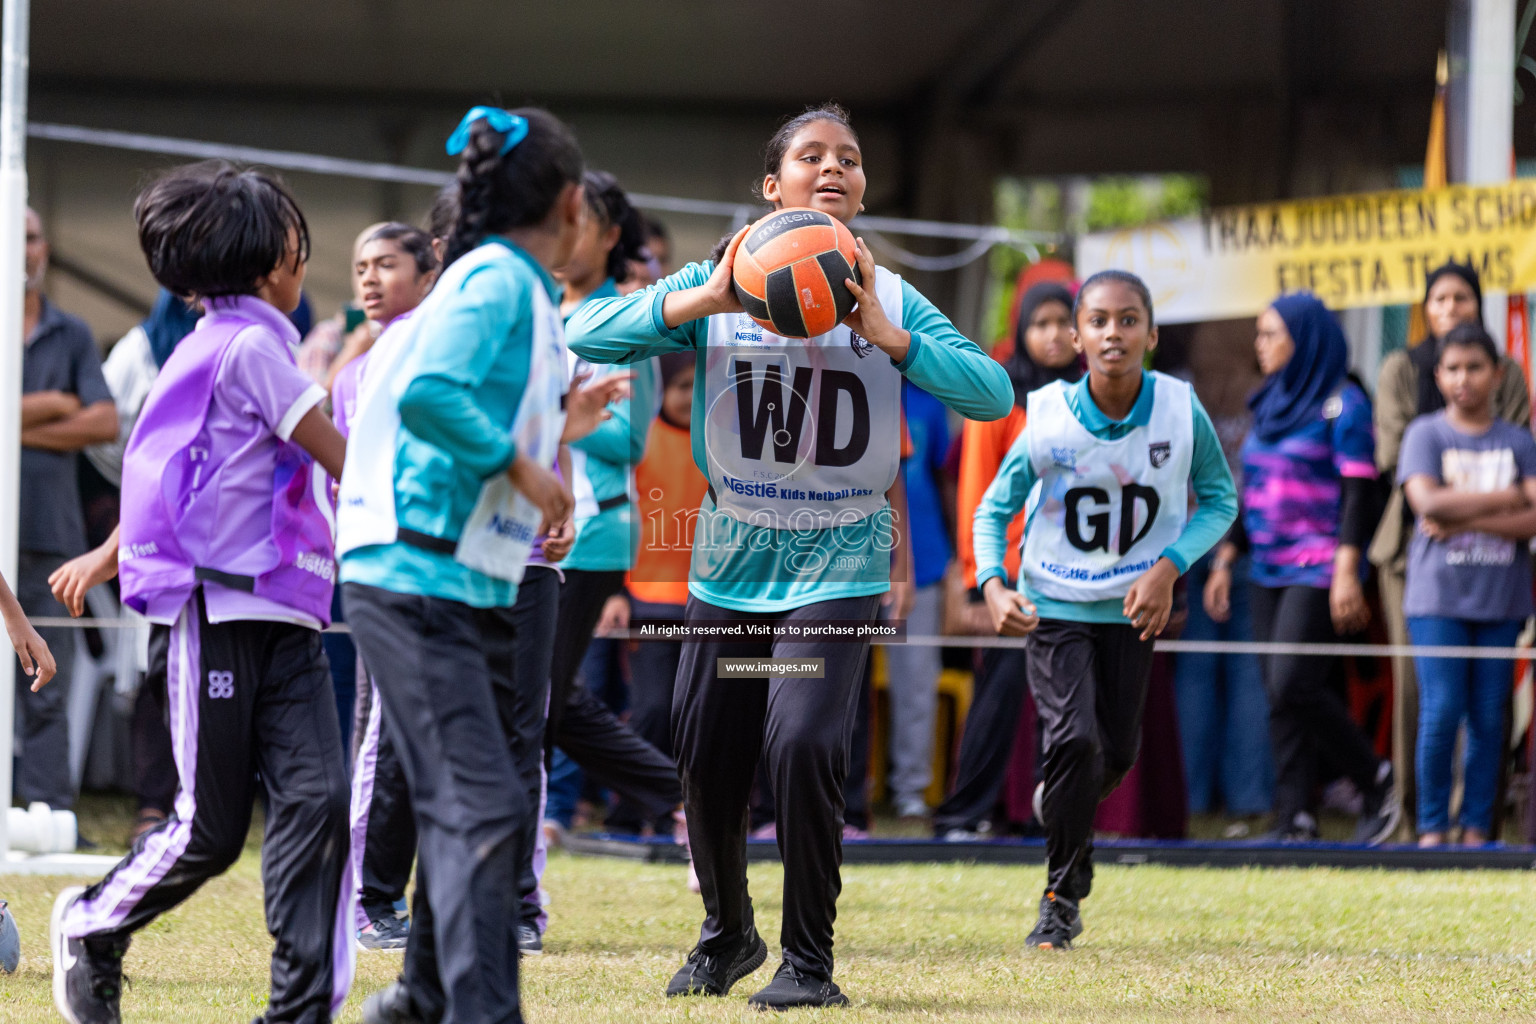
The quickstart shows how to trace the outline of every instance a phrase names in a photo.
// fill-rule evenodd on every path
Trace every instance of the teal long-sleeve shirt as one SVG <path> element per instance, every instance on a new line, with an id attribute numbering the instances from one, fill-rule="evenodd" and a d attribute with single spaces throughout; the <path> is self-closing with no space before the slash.
<path id="1" fill-rule="evenodd" d="M 659 375 L 653 359 L 634 365 L 629 396 L 609 404 L 610 416 L 591 433 L 571 443 L 574 470 L 584 474 L 597 502 L 628 494 L 635 469 L 643 457 L 650 426 L 658 406 Z M 632 568 L 639 548 L 639 522 L 632 502 L 625 502 L 576 519 L 576 541 L 560 568 L 593 571 L 623 571 Z M 584 301 L 571 316 L 591 302 L 618 297 L 616 285 L 610 278 Z M 594 373 L 594 380 L 619 370 L 611 369 Z"/>
<path id="2" fill-rule="evenodd" d="M 690 574 L 690 591 L 701 600 L 734 610 L 775 613 L 819 601 L 884 593 L 889 587 L 889 521 L 882 514 L 806 536 L 790 531 L 750 525 L 715 513 L 713 501 L 704 497 Z M 698 319 L 669 329 L 661 316 L 666 293 L 704 285 L 714 268 L 712 262 L 692 263 L 652 287 L 629 296 L 594 300 L 581 307 L 567 322 L 567 342 L 575 353 L 593 363 L 630 363 L 673 351 L 695 350 L 697 357 L 692 415 L 695 425 L 705 421 L 707 319 Z M 901 310 L 886 310 L 887 316 L 912 335 L 909 352 L 895 367 L 909 379 L 967 418 L 988 421 L 1006 416 L 1012 407 L 1012 392 L 1005 369 L 957 331 L 950 321 L 911 285 L 903 281 Z M 691 439 L 695 464 L 708 476 L 707 458 L 702 430 L 695 430 Z M 829 571 L 834 564 L 862 566 L 856 571 Z"/>
<path id="3" fill-rule="evenodd" d="M 1194 436 L 1191 467 L 1191 482 L 1198 505 L 1178 539 L 1161 553 L 1182 573 L 1222 538 L 1237 515 L 1237 498 L 1235 484 L 1209 416 L 1191 390 Z M 975 511 L 973 534 L 978 588 L 993 576 L 1005 578 L 1006 528 L 1024 506 L 1039 480 L 1029 455 L 1029 423 L 1015 441 Z M 1093 403 L 1086 376 L 1066 390 L 1068 407 L 1085 429 L 1102 440 L 1113 441 L 1150 421 L 1155 389 L 1143 384 L 1139 397 L 1125 420 L 1111 420 Z M 1036 606 L 1041 617 L 1083 622 L 1126 623 L 1121 599 L 1086 602 L 1063 601 L 1029 593 L 1022 577 L 1017 586 Z M 1036 510 L 1031 510 L 1025 529 L 1026 537 Z"/>
<path id="4" fill-rule="evenodd" d="M 509 430 L 526 389 L 532 354 L 534 289 L 543 289 L 553 300 L 559 289 L 554 280 L 531 256 L 504 239 L 491 238 L 484 245 L 504 245 L 517 260 L 479 267 L 465 277 L 454 294 L 442 296 L 417 329 L 424 332 L 398 372 L 409 377 L 399 397 L 400 430 L 395 444 L 394 477 L 396 515 L 401 527 L 434 537 L 457 540 L 486 480 L 510 467 L 517 453 Z M 506 607 L 515 602 L 516 584 L 474 571 L 448 555 L 398 541 L 359 548 L 344 556 L 340 579 L 395 591 L 455 600 L 477 607 Z"/>

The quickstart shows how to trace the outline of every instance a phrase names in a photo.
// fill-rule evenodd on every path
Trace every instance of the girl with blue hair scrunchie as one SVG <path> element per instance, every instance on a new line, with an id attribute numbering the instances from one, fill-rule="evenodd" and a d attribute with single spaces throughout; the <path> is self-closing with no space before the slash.
<path id="1" fill-rule="evenodd" d="M 1374 529 L 1376 475 L 1370 399 L 1349 376 L 1349 345 L 1336 318 L 1315 295 L 1303 292 L 1281 296 L 1258 317 L 1255 349 L 1266 380 L 1250 401 L 1255 423 L 1242 448 L 1243 472 L 1242 513 L 1233 537 L 1219 548 L 1207 585 L 1205 605 L 1215 613 L 1230 605 L 1231 565 L 1245 545 L 1251 550 L 1252 603 L 1257 641 L 1287 643 L 1329 643 L 1364 629 L 1370 618 L 1362 587 L 1362 554 Z M 1290 841 L 1316 839 L 1319 752 L 1325 749 L 1363 794 L 1364 804 L 1355 839 L 1370 846 L 1381 843 L 1395 829 L 1400 814 L 1390 761 L 1380 760 L 1330 682 L 1332 659 L 1272 654 L 1263 658 L 1276 775 L 1273 840 Z"/>
<path id="2" fill-rule="evenodd" d="M 553 445 L 591 432 L 628 381 L 621 376 L 568 393 L 564 343 L 555 307 L 560 292 L 551 271 L 569 260 L 585 216 L 581 152 L 568 127 L 543 110 L 475 108 L 462 121 L 446 147 L 458 157 L 458 209 L 439 283 L 389 350 L 375 349 L 356 409 L 338 510 L 338 547 L 346 612 L 403 766 L 418 833 L 418 875 L 402 979 L 368 999 L 363 1018 L 371 1022 L 521 1020 L 517 979 L 519 876 L 534 814 L 513 760 L 518 721 L 543 714 L 543 680 L 514 678 L 512 613 L 530 549 L 501 543 L 506 536 L 537 548 L 570 518 L 574 498 L 552 470 Z M 503 478 L 531 505 L 503 503 Z M 497 504 L 477 519 L 488 495 Z"/>

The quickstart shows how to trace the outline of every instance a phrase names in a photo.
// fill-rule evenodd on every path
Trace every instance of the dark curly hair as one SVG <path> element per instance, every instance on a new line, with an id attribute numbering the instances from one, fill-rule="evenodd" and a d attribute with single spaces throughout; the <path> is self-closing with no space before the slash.
<path id="1" fill-rule="evenodd" d="M 505 155 L 500 152 L 506 136 L 481 119 L 473 125 L 457 171 L 458 211 L 447 241 L 445 266 L 480 244 L 487 235 L 537 224 L 544 220 L 566 185 L 581 182 L 584 164 L 579 144 L 567 126 L 551 114 L 539 108 L 522 108 L 511 112 L 528 120 L 528 135 Z"/>
<path id="2" fill-rule="evenodd" d="M 140 243 L 155 281 L 184 300 L 255 294 L 264 279 L 288 258 L 300 263 L 308 260 L 310 245 L 307 223 L 295 199 L 277 178 L 253 169 L 240 169 L 227 162 L 216 160 L 180 166 L 162 175 L 141 192 L 133 205 Z M 290 236 L 297 236 L 297 250 L 290 249 Z"/>

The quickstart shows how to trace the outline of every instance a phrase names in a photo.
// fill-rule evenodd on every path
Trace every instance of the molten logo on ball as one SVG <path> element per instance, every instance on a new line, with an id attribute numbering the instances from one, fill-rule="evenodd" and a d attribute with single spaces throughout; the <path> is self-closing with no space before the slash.
<path id="1" fill-rule="evenodd" d="M 857 265 L 855 238 L 841 222 L 818 210 L 786 207 L 760 220 L 743 240 L 735 256 L 733 279 L 735 293 L 749 315 L 765 328 L 783 337 L 806 338 L 829 333 L 851 312 L 856 301 L 844 282 L 849 279 L 863 284 Z"/>

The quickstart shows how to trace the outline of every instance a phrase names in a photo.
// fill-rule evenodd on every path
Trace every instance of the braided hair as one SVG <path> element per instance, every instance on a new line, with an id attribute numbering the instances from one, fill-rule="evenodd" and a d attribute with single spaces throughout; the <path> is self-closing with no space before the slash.
<path id="1" fill-rule="evenodd" d="M 606 275 L 621 285 L 631 276 L 630 261 L 646 259 L 645 247 L 648 237 L 645 220 L 633 206 L 615 177 L 609 172 L 588 170 L 583 176 L 584 195 L 590 211 L 606 229 L 617 225 L 620 231 L 618 240 L 607 256 Z"/>
<path id="2" fill-rule="evenodd" d="M 528 135 L 505 155 L 500 151 L 507 137 L 482 119 L 473 124 L 457 170 L 458 212 L 447 240 L 445 266 L 480 244 L 488 235 L 538 224 L 545 219 L 566 185 L 582 181 L 583 157 L 574 136 L 565 124 L 548 112 L 537 108 L 523 108 L 512 112 L 528 120 Z"/>

